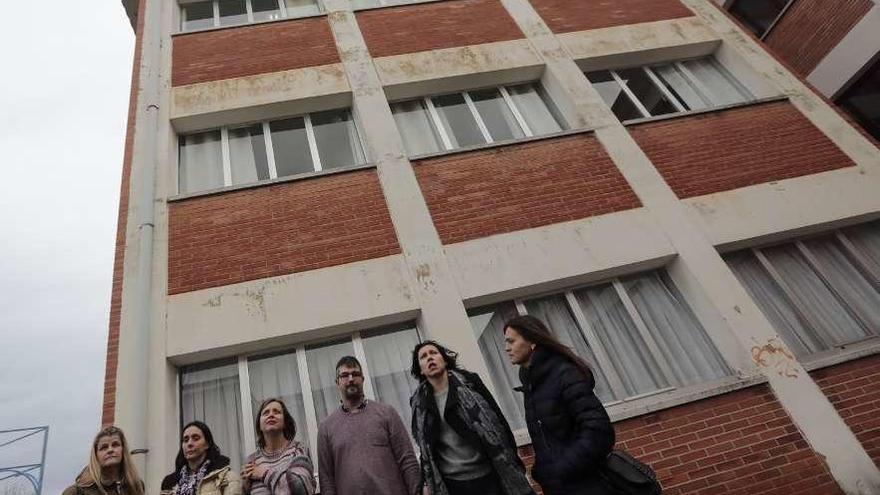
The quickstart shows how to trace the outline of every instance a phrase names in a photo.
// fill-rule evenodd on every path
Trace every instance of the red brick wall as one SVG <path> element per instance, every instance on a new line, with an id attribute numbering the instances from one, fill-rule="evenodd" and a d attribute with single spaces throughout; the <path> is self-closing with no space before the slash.
<path id="1" fill-rule="evenodd" d="M 639 207 L 639 201 L 593 135 L 580 134 L 451 155 L 418 161 L 415 168 L 416 175 L 425 197 L 433 220 L 444 244 L 456 242 Z"/>
<path id="2" fill-rule="evenodd" d="M 661 482 L 665 495 L 739 495 L 770 494 L 829 495 L 842 493 L 825 466 L 813 452 L 767 386 L 760 385 L 742 390 L 615 423 L 617 446 L 652 466 Z M 520 455 L 529 467 L 533 464 L 531 446 L 520 448 Z"/>
<path id="3" fill-rule="evenodd" d="M 400 250 L 375 170 L 363 170 L 190 199 L 170 204 L 168 293 L 173 294 L 314 269 L 397 254 Z"/>
<path id="4" fill-rule="evenodd" d="M 876 464 L 880 468 L 880 365 L 880 355 L 873 356 L 815 371 L 811 374 Z"/>
<path id="5" fill-rule="evenodd" d="M 650 464 L 658 474 L 666 495 L 693 494 L 809 494 L 822 495 L 842 493 L 823 464 L 811 449 L 766 384 L 627 420 L 615 424 L 619 447 Z"/>
<path id="6" fill-rule="evenodd" d="M 765 39 L 766 44 L 791 66 L 795 72 L 806 77 L 819 63 L 843 38 L 848 32 L 873 6 L 872 0 L 796 0 Z"/>
<path id="7" fill-rule="evenodd" d="M 531 3 L 552 31 L 558 33 L 578 31 L 686 17 L 695 15 L 691 11 L 677 0 L 531 0 Z"/>
<path id="8" fill-rule="evenodd" d="M 372 56 L 379 57 L 524 38 L 523 34 L 498 0 L 448 0 L 443 2 L 387 8 L 357 12 L 357 19 L 365 41 Z"/>
<path id="9" fill-rule="evenodd" d="M 678 196 L 684 198 L 692 197 L 831 170 L 855 165 L 850 159 L 788 102 L 783 101 L 755 105 L 698 115 L 629 126 L 630 132 Z"/>
<path id="10" fill-rule="evenodd" d="M 146 1 L 139 1 L 136 28 L 136 36 L 134 52 L 128 115 L 122 169 L 112 281 L 107 352 L 105 371 L 101 425 L 113 424 L 115 420 L 115 400 L 122 299 L 122 288 L 129 193 L 131 166 L 135 134 L 137 99 L 140 75 L 140 66 Z"/>
<path id="11" fill-rule="evenodd" d="M 294 69 L 336 63 L 340 61 L 329 25 L 325 17 L 299 19 L 177 35 L 173 36 L 172 71 L 172 85 L 177 86 Z"/>

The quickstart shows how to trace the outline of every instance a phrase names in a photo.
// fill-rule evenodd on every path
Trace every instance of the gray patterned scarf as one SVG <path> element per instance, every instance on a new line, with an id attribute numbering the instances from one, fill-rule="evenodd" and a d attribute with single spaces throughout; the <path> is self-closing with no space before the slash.
<path id="1" fill-rule="evenodd" d="M 206 475 L 210 461 L 208 460 L 202 463 L 198 470 L 194 472 L 190 471 L 188 464 L 184 463 L 180 471 L 177 495 L 195 495 L 198 486 Z"/>
<path id="2" fill-rule="evenodd" d="M 457 371 L 449 371 L 450 393 L 454 389 L 458 399 L 455 411 L 479 439 L 483 450 L 490 462 L 505 495 L 525 495 L 534 493 L 525 475 L 522 464 L 518 458 L 515 445 L 510 445 L 506 422 L 499 418 L 495 411 L 482 395 L 478 393 L 473 385 L 465 375 Z M 450 495 L 448 490 L 437 467 L 428 434 L 429 423 L 434 420 L 429 413 L 430 402 L 433 398 L 433 389 L 427 381 L 422 381 L 411 399 L 413 415 L 413 435 L 421 452 L 421 465 L 423 478 L 432 495 Z"/>

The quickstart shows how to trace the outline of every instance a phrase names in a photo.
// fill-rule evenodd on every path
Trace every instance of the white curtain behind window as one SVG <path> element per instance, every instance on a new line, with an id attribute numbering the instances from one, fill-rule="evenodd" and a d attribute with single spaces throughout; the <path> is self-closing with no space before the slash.
<path id="1" fill-rule="evenodd" d="M 846 235 L 852 243 L 856 245 L 857 249 L 873 263 L 872 269 L 875 278 L 880 284 L 880 221 L 876 221 L 871 223 L 859 226 L 846 231 Z"/>
<path id="2" fill-rule="evenodd" d="M 526 428 L 524 408 L 522 395 L 513 389 L 521 385 L 518 374 L 519 367 L 510 363 L 506 354 L 503 331 L 505 322 L 518 315 L 513 303 L 504 303 L 493 307 L 483 308 L 469 312 L 469 317 L 479 343 L 480 349 L 492 377 L 482 377 L 484 382 L 491 381 L 494 385 L 497 400 L 510 425 L 513 430 Z"/>
<path id="3" fill-rule="evenodd" d="M 233 184 L 246 184 L 269 179 L 268 162 L 266 152 L 265 141 L 262 130 L 262 126 L 258 125 L 228 130 L 231 174 Z"/>
<path id="4" fill-rule="evenodd" d="M 691 83 L 679 70 L 677 66 L 673 64 L 669 64 L 652 68 L 655 72 L 665 84 L 668 89 L 680 99 L 685 105 L 687 109 L 695 110 L 706 108 L 711 104 L 711 95 L 701 96 L 697 89 Z"/>
<path id="5" fill-rule="evenodd" d="M 865 338 L 869 334 L 841 303 L 812 269 L 802 255 L 793 244 L 761 249 L 771 264 L 790 287 L 796 304 L 806 316 L 811 324 L 827 338 L 828 344 L 832 346 L 844 344 Z"/>
<path id="6" fill-rule="evenodd" d="M 338 407 L 340 403 L 340 396 L 336 384 L 336 363 L 342 357 L 347 355 L 354 356 L 353 346 L 350 340 L 346 341 L 328 344 L 307 348 L 306 352 L 310 383 L 318 424 Z"/>
<path id="7" fill-rule="evenodd" d="M 804 356 L 827 348 L 820 338 L 803 324 L 782 291 L 750 252 L 746 251 L 726 256 L 725 260 L 739 280 L 745 287 L 751 296 L 771 322 L 780 336 L 798 357 Z"/>
<path id="8" fill-rule="evenodd" d="M 243 425 L 241 419 L 241 405 L 237 362 L 231 364 L 204 369 L 183 370 L 181 381 L 181 404 L 183 425 L 193 420 L 200 420 L 207 424 L 213 434 L 215 442 L 224 454 L 230 458 L 233 472 L 239 472 L 242 461 L 246 454 L 243 442 Z"/>
<path id="9" fill-rule="evenodd" d="M 828 278 L 828 282 L 850 310 L 855 314 L 861 323 L 869 329 L 875 329 L 875 333 L 880 332 L 880 293 L 854 264 L 836 239 L 832 237 L 823 237 L 804 242 L 808 249 L 818 261 L 823 274 Z"/>
<path id="10" fill-rule="evenodd" d="M 411 411 L 409 400 L 418 385 L 417 380 L 411 376 L 410 372 L 412 351 L 420 339 L 415 327 L 403 330 L 372 332 L 364 335 L 362 340 L 365 351 L 373 389 L 376 395 L 376 399 L 395 408 L 409 431 L 411 423 Z"/>
<path id="11" fill-rule="evenodd" d="M 392 111 L 395 121 L 403 139 L 408 155 L 413 156 L 435 152 L 441 149 L 440 139 L 431 122 L 422 100 L 412 100 L 392 104 Z"/>
<path id="12" fill-rule="evenodd" d="M 594 373 L 596 382 L 596 395 L 604 402 L 609 402 L 614 399 L 604 374 L 599 367 L 594 355 L 572 315 L 563 296 L 557 295 L 540 299 L 530 300 L 525 303 L 529 314 L 542 320 L 550 329 L 561 343 L 569 347 L 578 355 L 587 361 Z"/>
<path id="13" fill-rule="evenodd" d="M 180 137 L 179 192 L 184 193 L 193 192 L 223 187 L 224 183 L 221 147 L 221 141 L 220 130 Z"/>
<path id="14" fill-rule="evenodd" d="M 524 85 L 512 86 L 507 88 L 511 98 L 532 132 L 533 135 L 538 136 L 560 131 L 561 127 L 559 122 L 554 116 L 549 107 L 544 95 L 537 90 L 535 84 L 522 84 Z"/>
<path id="15" fill-rule="evenodd" d="M 313 15 L 320 13 L 320 8 L 316 0 L 285 0 L 286 3 L 287 17 L 297 17 Z"/>
<path id="16" fill-rule="evenodd" d="M 714 62 L 713 58 L 704 58 L 682 62 L 684 66 L 691 71 L 694 75 L 711 94 L 710 97 L 715 106 L 739 103 L 750 99 L 750 95 L 745 92 L 745 89 L 738 85 L 723 67 Z"/>
<path id="17" fill-rule="evenodd" d="M 729 375 L 730 370 L 682 297 L 664 272 L 654 272 L 627 278 L 622 281 L 637 310 L 670 366 L 677 384 L 685 386 Z"/>
<path id="18" fill-rule="evenodd" d="M 638 395 L 670 386 L 655 362 L 639 332 L 612 285 L 604 285 L 576 292 L 575 294 L 591 327 L 597 335 L 622 381 L 628 396 Z"/>
<path id="19" fill-rule="evenodd" d="M 283 400 L 294 419 L 296 424 L 296 439 L 308 447 L 310 438 L 307 425 L 297 358 L 294 352 L 273 356 L 252 358 L 248 360 L 248 367 L 251 395 L 252 411 L 255 416 L 259 414 L 259 407 L 263 400 L 272 397 L 279 397 Z M 254 422 L 254 417 L 249 419 Z"/>

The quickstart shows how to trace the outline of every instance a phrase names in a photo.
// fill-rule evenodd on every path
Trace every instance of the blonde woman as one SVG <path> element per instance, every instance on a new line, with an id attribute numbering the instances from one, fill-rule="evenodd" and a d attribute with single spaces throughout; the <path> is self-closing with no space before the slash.
<path id="1" fill-rule="evenodd" d="M 122 430 L 113 426 L 109 426 L 98 432 L 92 443 L 88 464 L 77 477 L 75 483 L 64 491 L 62 495 L 144 495 L 144 485 L 131 458 L 126 440 Z"/>

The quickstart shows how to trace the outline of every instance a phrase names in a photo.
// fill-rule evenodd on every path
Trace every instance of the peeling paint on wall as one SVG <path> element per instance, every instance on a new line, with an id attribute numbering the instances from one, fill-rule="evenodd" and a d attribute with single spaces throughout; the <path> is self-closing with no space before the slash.
<path id="1" fill-rule="evenodd" d="M 801 369 L 791 352 L 785 347 L 783 343 L 774 338 L 768 340 L 765 344 L 753 346 L 751 350 L 752 358 L 755 364 L 760 368 L 775 370 L 781 377 L 796 378 L 800 376 Z"/>

